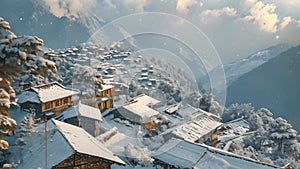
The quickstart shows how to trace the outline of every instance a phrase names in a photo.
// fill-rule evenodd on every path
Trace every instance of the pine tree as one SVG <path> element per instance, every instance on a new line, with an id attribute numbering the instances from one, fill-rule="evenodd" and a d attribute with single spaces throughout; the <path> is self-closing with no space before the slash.
<path id="1" fill-rule="evenodd" d="M 24 133 L 28 135 L 29 134 L 30 134 L 32 128 L 34 127 L 35 123 L 35 113 L 29 113 L 25 116 L 24 116 L 23 120 L 21 122 L 21 131 L 26 132 Z"/>
<path id="2" fill-rule="evenodd" d="M 277 151 L 281 154 L 286 150 L 286 148 L 290 146 L 296 142 L 297 132 L 297 131 L 293 129 L 291 124 L 290 124 L 284 119 L 280 117 L 278 118 L 276 118 L 270 125 L 269 131 L 270 139 L 271 139 L 276 143 L 277 147 Z"/>
<path id="3" fill-rule="evenodd" d="M 11 104 L 16 104 L 17 100 L 15 90 L 11 86 L 11 82 L 13 82 L 13 76 L 20 76 L 21 73 L 25 73 L 39 75 L 43 76 L 50 71 L 56 74 L 56 68 L 54 63 L 44 58 L 43 57 L 43 50 L 39 47 L 43 45 L 43 40 L 37 37 L 33 36 L 21 36 L 17 37 L 14 33 L 10 31 L 10 27 L 9 23 L 0 17 L 0 79 L 0 129 L 1 133 L 7 133 L 11 132 L 14 133 L 14 129 L 17 124 L 14 120 L 9 117 L 9 109 Z M 0 137 L 0 149 L 5 150 L 8 148 L 8 143 Z"/>

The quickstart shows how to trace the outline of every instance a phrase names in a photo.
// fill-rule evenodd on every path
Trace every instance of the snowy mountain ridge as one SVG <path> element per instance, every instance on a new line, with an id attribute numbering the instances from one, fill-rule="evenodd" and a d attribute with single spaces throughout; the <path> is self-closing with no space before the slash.
<path id="1" fill-rule="evenodd" d="M 268 48 L 258 51 L 244 59 L 238 60 L 229 64 L 223 66 L 226 77 L 226 82 L 227 86 L 229 86 L 240 77 L 263 64 L 267 62 L 281 53 L 287 50 L 292 46 L 288 44 L 277 44 L 279 45 L 272 46 Z M 211 73 L 214 74 L 214 72 L 218 72 L 216 71 L 222 68 L 221 67 L 217 67 L 213 69 Z"/>
<path id="2" fill-rule="evenodd" d="M 242 59 L 224 66 L 224 70 L 226 75 L 227 83 L 228 86 L 244 74 L 249 72 L 254 69 L 267 62 L 271 59 L 290 48 L 291 46 L 287 44 L 279 44 L 269 48 L 259 51 L 255 53 L 244 59 Z"/>

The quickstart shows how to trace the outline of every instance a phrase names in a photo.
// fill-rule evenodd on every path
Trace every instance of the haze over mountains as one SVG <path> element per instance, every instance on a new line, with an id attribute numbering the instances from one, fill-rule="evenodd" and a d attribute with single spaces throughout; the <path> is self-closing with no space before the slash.
<path id="1" fill-rule="evenodd" d="M 44 39 L 46 45 L 52 48 L 61 48 L 76 44 L 75 42 L 84 42 L 96 31 L 102 26 L 122 17 L 143 12 L 154 12 L 171 14 L 187 20 L 200 29 L 210 40 L 219 54 L 222 61 L 225 64 L 235 61 L 251 54 L 256 51 L 278 44 L 289 43 L 294 45 L 300 42 L 294 35 L 299 34 L 300 18 L 298 12 L 300 5 L 299 1 L 291 0 L 268 1 L 262 0 L 222 1 L 166 0 L 139 0 L 135 1 L 129 0 L 118 1 L 114 0 L 40 0 L 3 0 L 1 3 L 1 16 L 5 19 L 10 20 L 14 32 L 24 35 L 36 35 Z M 175 30 L 182 27 L 182 22 L 174 22 L 163 23 L 169 25 L 169 30 Z M 192 40 L 195 34 L 189 31 L 185 31 L 188 33 L 187 39 Z M 200 40 L 199 47 L 204 44 Z M 43 35 L 42 32 L 47 32 L 47 35 Z"/>

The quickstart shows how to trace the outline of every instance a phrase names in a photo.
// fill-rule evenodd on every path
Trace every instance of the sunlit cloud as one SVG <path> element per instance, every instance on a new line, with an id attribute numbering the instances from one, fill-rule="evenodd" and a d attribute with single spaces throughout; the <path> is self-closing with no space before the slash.
<path id="1" fill-rule="evenodd" d="M 280 29 L 284 29 L 292 20 L 292 19 L 289 15 L 288 17 L 284 17 L 282 20 L 281 24 L 280 25 Z"/>
<path id="2" fill-rule="evenodd" d="M 197 3 L 197 1 L 195 0 L 179 0 L 177 1 L 176 10 L 181 13 L 186 14 L 191 6 Z M 203 6 L 203 3 L 202 4 Z"/>
<path id="3" fill-rule="evenodd" d="M 207 10 L 203 11 L 200 15 L 201 20 L 203 23 L 207 23 L 209 21 L 214 18 L 217 18 L 224 15 L 227 16 L 234 16 L 238 13 L 237 12 L 234 8 L 227 7 L 225 7 L 221 9 Z"/>
<path id="4" fill-rule="evenodd" d="M 262 30 L 268 32 L 273 33 L 277 31 L 277 24 L 279 20 L 278 21 L 278 16 L 275 12 L 276 6 L 272 4 L 266 4 L 261 1 L 259 1 L 254 4 L 254 5 L 250 10 L 250 15 L 247 16 L 243 19 L 250 21 L 252 21 L 259 26 L 260 30 Z"/>

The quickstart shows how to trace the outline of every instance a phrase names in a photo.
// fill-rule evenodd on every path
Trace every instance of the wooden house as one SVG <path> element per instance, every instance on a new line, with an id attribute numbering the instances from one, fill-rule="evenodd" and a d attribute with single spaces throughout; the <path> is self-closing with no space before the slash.
<path id="1" fill-rule="evenodd" d="M 111 75 L 117 74 L 116 73 L 116 68 L 114 67 L 109 67 L 109 68 L 105 70 Z"/>
<path id="2" fill-rule="evenodd" d="M 106 148 L 104 144 L 98 141 L 92 136 L 83 129 L 79 127 L 69 124 L 52 119 L 47 123 L 48 140 L 44 141 L 45 137 L 42 135 L 32 135 L 33 139 L 43 141 L 36 141 L 35 144 L 30 147 L 30 151 L 26 151 L 24 157 L 18 168 L 43 168 L 60 169 L 64 168 L 81 169 L 90 169 L 94 168 L 109 169 L 113 164 L 120 165 L 126 165 L 123 161 Z M 47 146 L 45 147 L 45 142 Z"/>
<path id="3" fill-rule="evenodd" d="M 102 122 L 102 116 L 100 110 L 96 108 L 83 104 L 80 102 L 75 106 L 73 106 L 69 108 L 64 111 L 58 116 L 54 119 L 61 121 L 81 127 L 85 130 L 90 134 L 94 136 L 98 136 L 100 133 L 100 122 Z"/>
<path id="4" fill-rule="evenodd" d="M 60 114 L 61 112 L 74 104 L 74 99 L 72 99 L 74 96 L 79 95 L 79 92 L 77 91 L 65 88 L 64 86 L 57 82 L 51 82 L 53 83 L 49 83 L 37 86 L 32 87 L 25 90 L 18 96 L 18 102 L 23 110 L 35 111 L 37 117 L 47 117 L 49 118 L 54 117 Z"/>
<path id="5" fill-rule="evenodd" d="M 114 86 L 110 85 L 102 85 L 102 88 L 95 97 L 87 98 L 84 99 L 83 102 L 89 105 L 91 105 L 95 107 L 99 108 L 100 111 L 103 111 L 107 109 L 113 108 L 113 92 Z"/>

